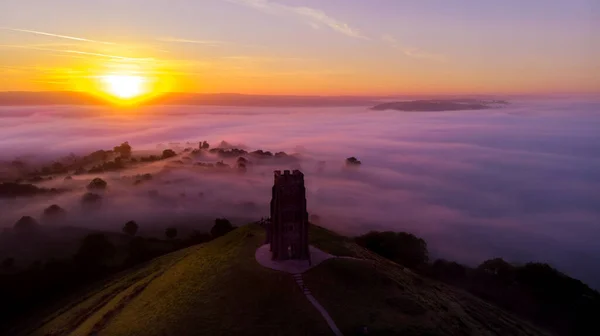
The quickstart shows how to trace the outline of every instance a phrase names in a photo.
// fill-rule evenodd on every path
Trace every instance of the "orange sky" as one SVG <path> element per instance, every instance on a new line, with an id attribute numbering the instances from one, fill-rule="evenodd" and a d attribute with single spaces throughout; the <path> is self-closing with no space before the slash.
<path id="1" fill-rule="evenodd" d="M 0 30 L 0 91 L 30 91 L 75 90 L 95 92 L 107 91 L 102 86 L 102 78 L 108 76 L 138 76 L 144 79 L 145 90 L 153 93 L 170 91 L 207 93 L 226 92 L 268 94 L 368 95 L 460 93 L 578 93 L 600 92 L 600 47 L 593 37 L 600 30 L 593 13 L 593 2 L 582 0 L 567 2 L 547 1 L 545 12 L 534 6 L 520 4 L 520 11 L 503 11 L 493 5 L 439 4 L 402 5 L 391 1 L 368 7 L 362 2 L 349 0 L 344 7 L 312 0 L 296 6 L 284 1 L 252 0 L 209 0 L 201 3 L 177 0 L 171 8 L 157 0 L 133 1 L 118 7 L 110 1 L 101 3 L 61 0 L 55 2 L 5 0 L 0 5 L 0 12 L 13 14 L 3 18 Z"/>

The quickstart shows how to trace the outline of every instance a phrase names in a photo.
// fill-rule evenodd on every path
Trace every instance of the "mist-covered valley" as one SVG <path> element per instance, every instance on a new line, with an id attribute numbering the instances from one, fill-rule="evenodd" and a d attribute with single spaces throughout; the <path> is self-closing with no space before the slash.
<path id="1" fill-rule="evenodd" d="M 285 108 L 189 106 L 151 106 L 126 109 L 96 106 L 0 107 L 0 179 L 12 182 L 21 172 L 84 156 L 101 149 L 110 149 L 126 141 L 131 145 L 136 162 L 106 173 L 50 174 L 53 178 L 26 182 L 55 192 L 35 196 L 0 199 L 0 228 L 10 228 L 23 216 L 32 216 L 48 229 L 57 223 L 44 223 L 42 212 L 54 203 L 68 212 L 61 225 L 119 233 L 125 222 L 133 219 L 140 225 L 140 235 L 161 235 L 167 226 L 177 226 L 180 230 L 209 229 L 214 218 L 225 217 L 238 225 L 268 216 L 273 169 L 301 169 L 306 176 L 308 211 L 320 225 L 350 236 L 373 230 L 409 231 L 426 239 L 432 258 L 450 259 L 473 265 L 496 256 L 514 262 L 543 261 L 595 287 L 600 287 L 600 187 L 600 101 L 577 98 L 545 99 L 515 99 L 501 109 L 426 113 L 371 110 L 367 107 Z M 99 176 L 108 183 L 98 207 L 89 208 L 81 201 L 91 180 Z M 248 154 L 223 156 L 207 150 L 193 153 L 201 140 L 216 146 L 244 149 Z M 178 156 L 141 163 L 141 157 L 158 156 L 166 149 L 173 149 Z M 287 155 L 267 157 L 249 154 L 258 149 Z M 248 159 L 245 169 L 236 168 L 239 155 Z M 347 157 L 356 157 L 363 163 L 359 166 L 346 164 Z M 208 167 L 221 161 L 230 167 Z M 149 180 L 139 177 L 150 173 Z"/>

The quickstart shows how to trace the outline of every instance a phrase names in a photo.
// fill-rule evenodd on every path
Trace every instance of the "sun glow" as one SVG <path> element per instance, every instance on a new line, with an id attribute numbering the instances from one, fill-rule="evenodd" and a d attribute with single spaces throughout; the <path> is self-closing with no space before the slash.
<path id="1" fill-rule="evenodd" d="M 128 100 L 140 97 L 141 95 L 145 94 L 145 80 L 143 77 L 135 75 L 107 75 L 101 77 L 105 92 L 119 99 Z"/>

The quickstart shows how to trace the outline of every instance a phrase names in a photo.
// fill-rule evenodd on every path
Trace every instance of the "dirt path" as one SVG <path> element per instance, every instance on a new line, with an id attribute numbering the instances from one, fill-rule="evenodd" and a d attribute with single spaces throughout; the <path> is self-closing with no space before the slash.
<path id="1" fill-rule="evenodd" d="M 316 308 L 326 321 L 328 325 L 332 331 L 336 336 L 343 336 L 343 335 L 329 314 L 326 310 L 314 297 L 308 288 L 304 283 L 301 273 L 293 274 L 293 278 L 302 290 L 304 294 L 311 304 Z"/>

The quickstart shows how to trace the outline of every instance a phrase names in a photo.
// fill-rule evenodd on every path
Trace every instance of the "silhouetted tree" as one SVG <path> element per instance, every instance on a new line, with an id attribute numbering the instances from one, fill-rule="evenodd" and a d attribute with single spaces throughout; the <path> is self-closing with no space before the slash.
<path id="1" fill-rule="evenodd" d="M 170 227 L 165 230 L 165 234 L 167 238 L 172 239 L 176 237 L 178 232 L 176 228 Z"/>
<path id="2" fill-rule="evenodd" d="M 106 189 L 107 185 L 107 182 L 100 178 L 95 178 L 88 184 L 87 189 L 92 190 L 102 190 Z"/>
<path id="3" fill-rule="evenodd" d="M 213 238 L 217 238 L 222 236 L 228 233 L 233 230 L 234 230 L 234 226 L 230 223 L 230 221 L 224 218 L 217 218 L 213 227 L 211 228 L 210 233 Z"/>
<path id="4" fill-rule="evenodd" d="M 128 221 L 124 226 L 122 230 L 124 233 L 130 236 L 135 236 L 137 232 L 139 227 L 137 223 L 134 221 Z"/>
<path id="5" fill-rule="evenodd" d="M 428 262 L 428 252 L 426 242 L 422 239 L 415 236 L 415 235 L 403 232 L 393 232 L 389 231 L 383 232 L 372 231 L 364 235 L 355 238 L 355 241 L 360 245 L 384 257 L 410 268 L 417 268 L 424 265 Z"/>
<path id="6" fill-rule="evenodd" d="M 164 149 L 162 153 L 162 159 L 165 159 L 170 158 L 176 156 L 176 153 L 171 149 Z"/>
<path id="7" fill-rule="evenodd" d="M 56 222 L 54 221 L 64 220 L 66 217 L 67 213 L 64 209 L 59 206 L 55 204 L 52 205 L 48 207 L 43 211 L 42 218 L 43 221 L 49 221 Z"/>
<path id="8" fill-rule="evenodd" d="M 349 166 L 357 166 L 363 164 L 355 157 L 350 157 L 346 159 L 346 165 Z"/>
<path id="9" fill-rule="evenodd" d="M 124 142 L 119 146 L 114 147 L 114 152 L 119 153 L 120 155 L 120 157 L 125 158 L 125 159 L 130 158 L 132 149 L 128 142 Z"/>
<path id="10" fill-rule="evenodd" d="M 103 266 L 107 264 L 115 254 L 115 247 L 104 234 L 90 234 L 84 238 L 80 247 L 75 256 L 77 263 L 86 267 Z"/>
<path id="11" fill-rule="evenodd" d="M 38 229 L 39 225 L 39 223 L 33 218 L 29 216 L 22 216 L 14 225 L 14 230 L 18 233 L 30 233 L 34 232 Z"/>
<path id="12" fill-rule="evenodd" d="M 515 267 L 510 264 L 501 258 L 494 258 L 496 259 L 485 260 L 482 264 L 478 266 L 478 269 L 495 275 L 499 278 L 508 281 L 513 281 L 515 274 Z"/>
<path id="13" fill-rule="evenodd" d="M 2 264 L 2 268 L 8 270 L 13 268 L 15 264 L 15 259 L 10 257 L 3 260 Z"/>
<path id="14" fill-rule="evenodd" d="M 83 195 L 81 200 L 83 204 L 89 205 L 92 204 L 99 204 L 102 200 L 102 196 L 94 193 L 88 192 Z"/>

